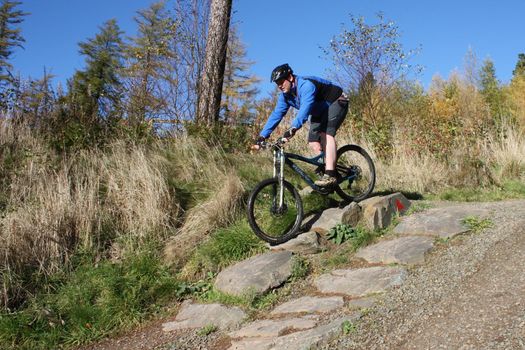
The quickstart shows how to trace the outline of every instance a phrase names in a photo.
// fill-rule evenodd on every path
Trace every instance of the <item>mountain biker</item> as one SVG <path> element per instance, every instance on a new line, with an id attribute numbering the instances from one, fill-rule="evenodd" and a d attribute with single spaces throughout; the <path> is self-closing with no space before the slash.
<path id="1" fill-rule="evenodd" d="M 276 67 L 271 74 L 271 81 L 276 83 L 281 92 L 276 105 L 256 141 L 258 146 L 266 140 L 281 121 L 290 107 L 298 109 L 297 117 L 292 121 L 291 126 L 283 135 L 285 142 L 295 135 L 296 131 L 301 128 L 309 118 L 310 126 L 308 137 L 309 147 L 318 154 L 325 150 L 325 166 L 324 175 L 314 183 L 322 187 L 329 187 L 337 183 L 335 166 L 337 149 L 335 137 L 336 132 L 342 123 L 348 111 L 348 98 L 343 92 L 342 88 L 324 79 L 312 76 L 300 76 L 293 74 L 292 68 L 287 64 L 283 64 Z"/>

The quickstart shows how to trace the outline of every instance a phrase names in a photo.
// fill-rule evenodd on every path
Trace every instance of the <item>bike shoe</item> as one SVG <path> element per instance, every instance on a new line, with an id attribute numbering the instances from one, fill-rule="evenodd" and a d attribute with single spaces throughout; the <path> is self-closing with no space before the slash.
<path id="1" fill-rule="evenodd" d="M 319 186 L 320 187 L 328 187 L 333 186 L 337 184 L 337 179 L 334 177 L 324 174 L 322 178 L 316 181 L 315 180 L 315 185 Z"/>

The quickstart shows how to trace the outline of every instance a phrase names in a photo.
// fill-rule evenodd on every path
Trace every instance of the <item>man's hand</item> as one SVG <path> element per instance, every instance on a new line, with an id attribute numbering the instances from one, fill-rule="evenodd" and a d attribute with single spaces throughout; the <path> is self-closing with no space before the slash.
<path id="1" fill-rule="evenodd" d="M 282 138 L 284 142 L 288 142 L 295 134 L 297 130 L 296 128 L 292 127 L 290 129 L 286 130 L 282 137 Z"/>
<path id="2" fill-rule="evenodd" d="M 262 148 L 263 147 L 266 140 L 266 138 L 260 136 L 255 140 L 255 144 L 250 147 L 252 151 L 253 150 L 258 150 Z"/>

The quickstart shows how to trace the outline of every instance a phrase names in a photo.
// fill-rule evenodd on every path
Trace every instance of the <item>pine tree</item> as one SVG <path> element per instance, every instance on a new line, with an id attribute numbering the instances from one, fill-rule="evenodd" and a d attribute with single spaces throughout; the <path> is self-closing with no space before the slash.
<path id="1" fill-rule="evenodd" d="M 175 71 L 173 67 L 173 61 L 177 55 L 173 48 L 172 43 L 177 34 L 177 24 L 171 13 L 167 10 L 164 0 L 153 4 L 147 9 L 139 11 L 135 20 L 138 25 L 138 36 L 132 39 L 132 43 L 126 50 L 127 61 L 130 62 L 126 70 L 127 82 L 126 90 L 129 91 L 128 102 L 128 118 L 133 121 L 139 122 L 159 116 L 169 114 L 170 99 L 168 95 L 173 91 L 171 84 Z"/>
<path id="2" fill-rule="evenodd" d="M 247 73 L 253 62 L 246 60 L 246 50 L 244 45 L 240 39 L 237 32 L 237 28 L 233 27 L 229 35 L 228 46 L 224 78 L 221 107 L 223 120 L 227 123 L 232 124 L 244 123 L 253 118 L 255 103 L 255 97 L 259 91 L 256 85 L 261 79 Z"/>
<path id="3" fill-rule="evenodd" d="M 0 7 L 0 82 L 12 80 L 11 70 L 13 68 L 9 61 L 16 47 L 23 48 L 22 44 L 26 41 L 21 34 L 21 29 L 17 27 L 23 22 L 24 18 L 28 14 L 16 9 L 15 8 L 22 3 L 18 1 L 2 0 Z"/>
<path id="4" fill-rule="evenodd" d="M 86 66 L 85 70 L 76 72 L 71 83 L 70 93 L 74 103 L 78 103 L 82 109 L 82 114 L 88 117 L 98 117 L 107 118 L 115 115 L 119 111 L 122 92 L 122 84 L 119 76 L 120 72 L 123 67 L 123 42 L 121 38 L 122 32 L 114 19 L 108 21 L 100 28 L 100 32 L 93 38 L 79 44 L 80 48 L 80 53 L 86 57 Z"/>
<path id="5" fill-rule="evenodd" d="M 503 97 L 499 82 L 498 81 L 496 75 L 495 67 L 493 61 L 489 59 L 486 59 L 480 71 L 480 75 L 481 93 L 485 101 L 490 107 L 492 117 L 496 120 L 500 120 L 502 115 L 503 107 Z"/>
<path id="6" fill-rule="evenodd" d="M 513 77 L 519 77 L 525 76 L 525 55 L 524 53 L 520 53 L 518 56 L 518 62 L 517 62 L 514 70 L 513 71 Z"/>
<path id="7" fill-rule="evenodd" d="M 21 30 L 18 26 L 22 23 L 24 17 L 28 14 L 15 9 L 22 2 L 6 0 L 2 0 L 0 4 L 0 110 L 8 110 L 14 103 L 19 93 L 18 88 L 19 83 L 12 74 L 13 67 L 10 62 L 10 58 L 14 52 L 15 48 L 23 48 L 22 44 L 25 40 L 21 34 Z"/>

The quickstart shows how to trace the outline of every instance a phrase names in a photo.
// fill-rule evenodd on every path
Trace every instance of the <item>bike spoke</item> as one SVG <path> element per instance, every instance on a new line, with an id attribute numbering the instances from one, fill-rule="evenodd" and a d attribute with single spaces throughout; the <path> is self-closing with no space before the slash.
<path id="1" fill-rule="evenodd" d="M 375 183 L 375 170 L 372 162 L 366 152 L 357 146 L 344 146 L 338 153 L 338 158 L 336 168 L 338 173 L 339 189 L 338 193 L 346 199 L 355 200 L 360 200 L 366 197 L 372 190 Z"/>

